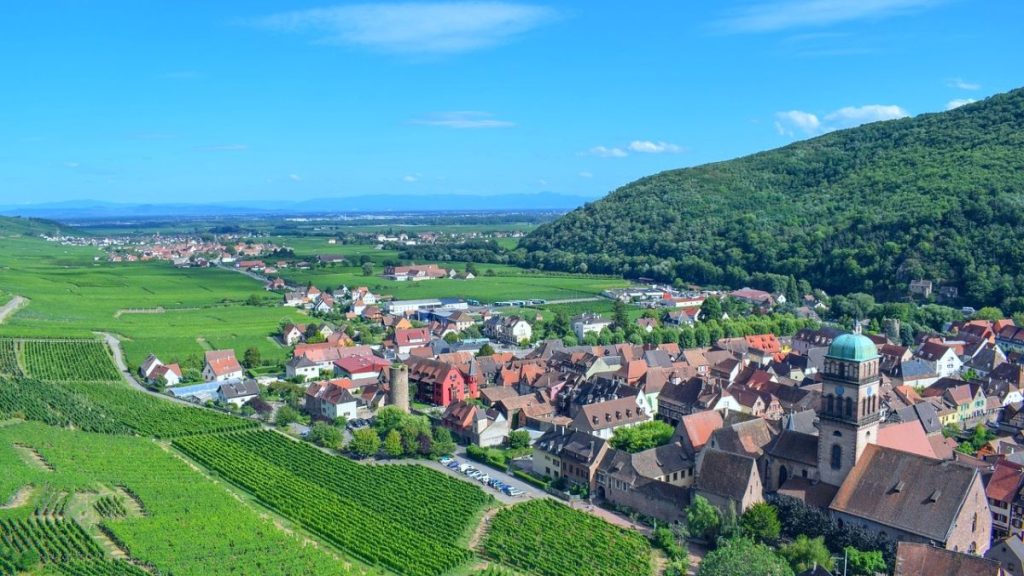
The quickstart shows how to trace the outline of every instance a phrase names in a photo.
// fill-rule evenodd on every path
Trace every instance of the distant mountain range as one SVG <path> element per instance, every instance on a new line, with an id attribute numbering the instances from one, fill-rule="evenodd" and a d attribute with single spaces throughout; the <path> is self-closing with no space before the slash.
<path id="1" fill-rule="evenodd" d="M 79 200 L 36 204 L 0 205 L 0 215 L 51 218 L 65 220 L 128 217 L 143 218 L 251 215 L 284 215 L 394 213 L 472 211 L 571 210 L 594 198 L 545 192 L 535 194 L 504 195 L 386 195 L 322 198 L 291 202 L 277 201 L 194 203 L 117 203 L 89 200 Z"/>

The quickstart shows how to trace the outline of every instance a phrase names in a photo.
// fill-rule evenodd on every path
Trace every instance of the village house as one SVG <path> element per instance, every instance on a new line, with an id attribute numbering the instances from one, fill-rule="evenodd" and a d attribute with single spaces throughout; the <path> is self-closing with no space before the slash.
<path id="1" fill-rule="evenodd" d="M 607 441 L 587 433 L 568 429 L 564 427 L 557 427 L 547 431 L 534 443 L 533 452 L 532 469 L 535 474 L 555 479 L 563 477 L 571 484 L 586 486 L 591 493 L 596 490 L 596 479 L 598 468 L 608 448 Z"/>
<path id="2" fill-rule="evenodd" d="M 624 451 L 609 448 L 598 469 L 596 479 L 596 496 L 616 505 L 625 507 L 664 522 L 679 522 L 685 518 L 685 509 L 689 502 L 689 491 L 686 487 L 693 482 L 694 461 L 685 455 L 680 445 L 674 443 L 631 454 Z"/>
<path id="3" fill-rule="evenodd" d="M 389 266 L 385 268 L 383 278 L 396 281 L 418 281 L 429 280 L 447 277 L 447 271 L 434 264 L 427 265 L 395 266 Z"/>
<path id="4" fill-rule="evenodd" d="M 485 322 L 483 331 L 484 335 L 499 342 L 512 345 L 518 345 L 524 341 L 530 341 L 532 338 L 532 328 L 528 322 L 519 316 L 493 316 Z"/>
<path id="5" fill-rule="evenodd" d="M 409 369 L 409 383 L 416 387 L 416 400 L 426 403 L 436 406 L 446 407 L 454 402 L 479 397 L 478 385 L 474 378 L 465 374 L 454 365 L 428 358 L 414 357 L 408 358 L 405 362 Z"/>
<path id="6" fill-rule="evenodd" d="M 315 382 L 308 387 L 305 393 L 305 411 L 313 417 L 329 421 L 333 421 L 342 418 L 352 420 L 358 417 L 358 402 L 348 389 L 353 388 L 353 383 L 346 379 L 331 381 Z"/>
<path id="7" fill-rule="evenodd" d="M 572 429 L 582 431 L 604 439 L 610 439 L 615 429 L 631 426 L 650 421 L 652 417 L 644 395 L 637 395 L 624 397 L 606 401 L 583 405 L 571 424 Z"/>
<path id="8" fill-rule="evenodd" d="M 959 373 L 963 363 L 953 347 L 944 345 L 937 342 L 929 341 L 922 344 L 915 354 L 915 356 L 927 362 L 931 365 L 933 372 L 940 378 L 945 378 L 953 376 Z"/>
<path id="9" fill-rule="evenodd" d="M 282 328 L 281 337 L 282 342 L 287 346 L 292 346 L 305 340 L 305 326 L 288 323 Z"/>
<path id="10" fill-rule="evenodd" d="M 243 376 L 243 370 L 236 358 L 234 350 L 205 351 L 205 362 L 202 374 L 205 381 L 222 381 L 234 379 L 241 379 Z"/>
<path id="11" fill-rule="evenodd" d="M 182 376 L 181 368 L 176 362 L 168 365 L 163 364 L 155 355 L 151 354 L 147 358 L 139 368 L 140 375 L 148 382 L 152 384 L 162 383 L 167 386 L 175 386 L 180 383 Z"/>
<path id="12" fill-rule="evenodd" d="M 770 310 L 775 304 L 775 301 L 770 293 L 746 287 L 732 292 L 731 291 L 728 295 L 739 300 L 750 304 L 759 310 L 764 311 Z"/>
<path id="13" fill-rule="evenodd" d="M 233 404 L 240 407 L 251 400 L 258 397 L 260 391 L 259 386 L 254 380 L 248 379 L 239 379 L 235 380 L 230 380 L 220 385 L 217 390 L 217 398 L 220 402 Z"/>
<path id="14" fill-rule="evenodd" d="M 505 441 L 510 431 L 509 423 L 505 416 L 497 410 L 480 407 L 475 404 L 460 400 L 449 405 L 444 412 L 440 420 L 441 425 L 451 431 L 454 438 L 464 443 L 487 447 L 501 446 Z"/>
<path id="15" fill-rule="evenodd" d="M 698 457 L 696 481 L 694 485 L 694 494 L 701 496 L 723 513 L 730 511 L 738 516 L 755 504 L 763 501 L 763 490 L 756 460 L 749 456 L 706 447 Z"/>
<path id="16" fill-rule="evenodd" d="M 1011 323 L 1002 327 L 996 334 L 996 342 L 1002 349 L 1004 353 L 1009 354 L 1015 352 L 1019 354 L 1024 354 L 1024 328 L 1018 327 Z"/>
<path id="17" fill-rule="evenodd" d="M 286 363 L 286 377 L 290 379 L 300 377 L 307 381 L 315 379 L 319 377 L 321 373 L 320 365 L 314 362 L 305 356 L 295 356 Z"/>
<path id="18" fill-rule="evenodd" d="M 386 370 L 392 365 L 389 361 L 374 355 L 358 355 L 341 358 L 334 361 L 334 373 L 338 376 L 349 379 L 357 386 L 367 383 L 374 382 L 380 377 L 381 372 Z"/>
<path id="19" fill-rule="evenodd" d="M 432 337 L 429 328 L 412 328 L 408 329 L 396 329 L 391 340 L 395 353 L 399 355 L 408 355 L 412 349 L 428 345 Z"/>
<path id="20" fill-rule="evenodd" d="M 610 327 L 612 323 L 611 321 L 595 314 L 583 314 L 572 319 L 571 327 L 577 338 L 582 342 L 587 334 L 591 333 L 598 334 L 603 330 Z"/>
<path id="21" fill-rule="evenodd" d="M 1019 539 L 1024 532 L 1022 525 L 1024 518 L 1024 499 L 1022 499 L 1021 490 L 1024 486 L 1024 466 L 1006 459 L 1001 459 L 996 462 L 991 476 L 988 481 L 985 491 L 992 517 L 992 539 L 997 540 L 1012 536 Z"/>

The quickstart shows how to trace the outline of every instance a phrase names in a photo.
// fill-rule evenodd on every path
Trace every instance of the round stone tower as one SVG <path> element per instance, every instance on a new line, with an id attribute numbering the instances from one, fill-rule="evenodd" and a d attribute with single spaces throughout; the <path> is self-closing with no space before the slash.
<path id="1" fill-rule="evenodd" d="M 408 368 L 405 364 L 399 363 L 393 363 L 390 369 L 389 382 L 389 404 L 396 407 L 409 414 L 410 409 Z"/>

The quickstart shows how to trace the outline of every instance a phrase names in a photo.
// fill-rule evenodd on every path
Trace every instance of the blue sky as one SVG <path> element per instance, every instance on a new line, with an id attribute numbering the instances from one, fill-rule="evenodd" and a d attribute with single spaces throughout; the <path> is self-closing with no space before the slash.
<path id="1" fill-rule="evenodd" d="M 190 202 L 318 198 L 378 194 L 526 194 L 544 191 L 595 197 L 642 176 L 663 170 L 731 158 L 866 121 L 937 111 L 1022 85 L 1024 3 L 1006 0 L 755 0 L 740 2 L 548 2 L 346 3 L 252 0 L 246 2 L 37 0 L 0 5 L 0 49 L 5 55 L 0 114 L 0 200 L 5 203 L 95 199 L 115 201 Z"/>

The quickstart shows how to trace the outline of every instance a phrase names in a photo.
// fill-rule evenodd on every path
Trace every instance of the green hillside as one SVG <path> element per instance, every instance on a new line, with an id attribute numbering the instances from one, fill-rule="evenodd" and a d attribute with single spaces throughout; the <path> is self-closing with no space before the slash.
<path id="1" fill-rule="evenodd" d="M 792 276 L 833 293 L 867 292 L 886 297 L 904 297 L 910 279 L 927 278 L 958 287 L 963 303 L 996 304 L 1024 311 L 1024 118 L 1024 88 L 950 111 L 861 126 L 734 160 L 661 173 L 637 181 L 534 231 L 522 242 L 524 264 L 551 269 L 611 273 L 719 285 L 772 287 Z"/>
<path id="2" fill-rule="evenodd" d="M 51 220 L 36 218 L 14 217 L 0 216 L 0 237 L 27 236 L 37 236 L 41 234 L 55 234 L 62 231 L 68 232 L 70 227 Z M 74 231 L 73 234 L 80 236 L 86 236 L 89 234 Z"/>

